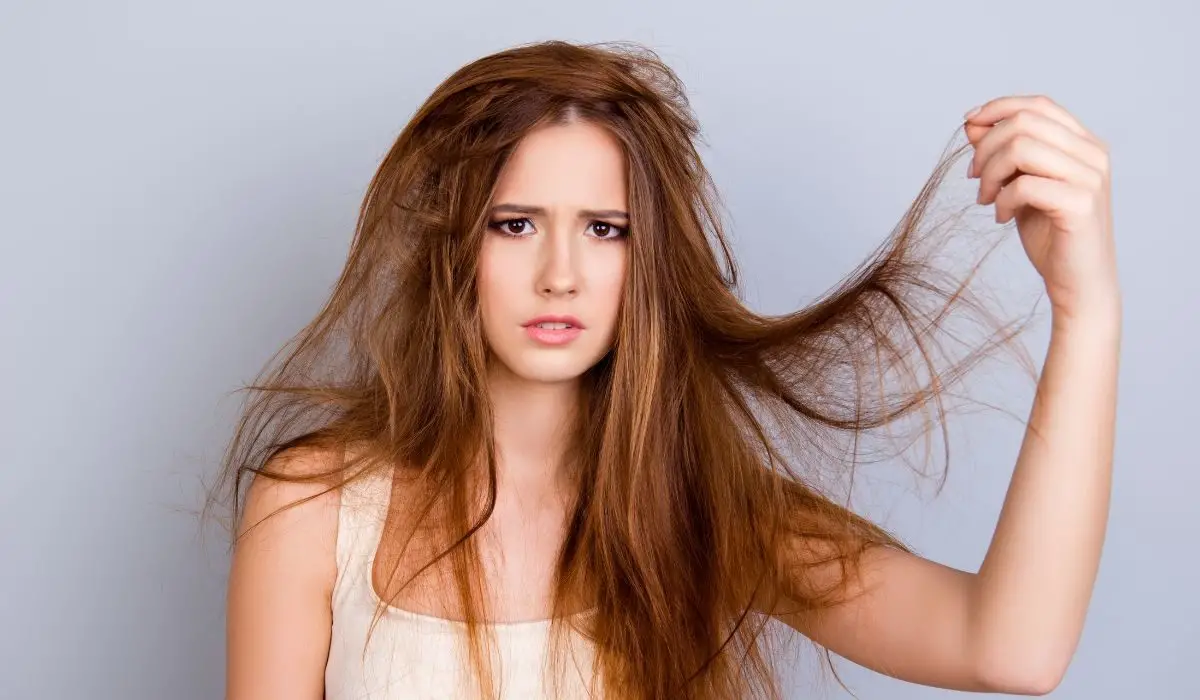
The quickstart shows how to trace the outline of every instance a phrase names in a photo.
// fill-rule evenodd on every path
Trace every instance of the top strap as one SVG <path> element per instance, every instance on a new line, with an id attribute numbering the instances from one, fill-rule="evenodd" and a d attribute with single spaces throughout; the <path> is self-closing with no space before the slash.
<path id="1" fill-rule="evenodd" d="M 379 542 L 390 504 L 391 486 L 391 472 L 385 468 L 373 471 L 346 484 L 341 487 L 336 544 L 337 568 L 337 580 L 335 584 L 335 595 L 339 595 L 339 591 L 350 585 L 356 585 L 363 575 L 369 575 L 369 569 Z"/>

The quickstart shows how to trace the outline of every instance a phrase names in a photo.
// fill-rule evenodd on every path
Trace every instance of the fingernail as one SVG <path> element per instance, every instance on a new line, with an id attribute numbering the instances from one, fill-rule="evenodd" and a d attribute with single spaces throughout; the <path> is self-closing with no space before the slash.
<path id="1" fill-rule="evenodd" d="M 981 111 L 981 107 L 977 106 L 968 111 L 964 116 L 964 120 L 969 120 L 975 116 Z"/>

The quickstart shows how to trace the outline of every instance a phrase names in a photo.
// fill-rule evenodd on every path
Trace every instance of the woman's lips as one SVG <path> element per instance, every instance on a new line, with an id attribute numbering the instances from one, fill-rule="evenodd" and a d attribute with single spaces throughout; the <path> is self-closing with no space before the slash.
<path id="1" fill-rule="evenodd" d="M 537 342 L 548 345 L 560 345 L 568 343 L 575 339 L 582 332 L 581 328 L 574 326 L 569 326 L 565 328 L 545 328 L 534 324 L 524 326 L 528 336 Z"/>
<path id="2" fill-rule="evenodd" d="M 560 345 L 568 343 L 577 338 L 583 328 L 579 320 L 571 316 L 544 315 L 532 319 L 524 324 L 527 335 L 537 342 L 548 345 Z"/>

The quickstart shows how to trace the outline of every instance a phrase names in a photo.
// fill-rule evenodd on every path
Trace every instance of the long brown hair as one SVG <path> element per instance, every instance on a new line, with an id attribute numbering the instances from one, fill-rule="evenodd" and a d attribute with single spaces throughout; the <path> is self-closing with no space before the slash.
<path id="1" fill-rule="evenodd" d="M 553 40 L 501 51 L 467 64 L 440 84 L 403 129 L 368 186 L 346 265 L 326 305 L 246 390 L 252 391 L 205 509 L 223 502 L 238 520 L 243 475 L 290 481 L 325 479 L 333 490 L 383 469 L 398 469 L 422 484 L 423 501 L 402 506 L 422 519 L 437 511 L 442 543 L 422 570 L 445 558 L 452 563 L 472 668 L 481 688 L 494 688 L 488 631 L 483 621 L 475 535 L 492 513 L 497 487 L 491 411 L 484 372 L 489 356 L 478 315 L 475 280 L 480 240 L 497 175 L 523 135 L 542 124 L 581 118 L 609 129 L 621 143 L 628 163 L 630 226 L 629 269 L 614 347 L 586 376 L 569 463 L 577 488 L 556 570 L 552 649 L 561 662 L 561 633 L 571 627 L 593 642 L 602 694 L 609 699 L 779 697 L 763 629 L 771 613 L 820 610 L 847 600 L 863 552 L 874 546 L 908 549 L 896 536 L 849 510 L 824 477 L 851 475 L 865 453 L 864 439 L 908 416 L 922 417 L 914 438 L 946 424 L 942 397 L 973 365 L 1024 327 L 997 322 L 967 287 L 979 264 L 957 278 L 935 261 L 959 216 L 929 223 L 932 194 L 966 147 L 947 148 L 930 179 L 892 234 L 860 267 L 808 308 L 776 317 L 755 313 L 742 302 L 715 190 L 697 149 L 701 134 L 678 77 L 652 50 L 630 43 L 580 45 Z M 985 341 L 951 362 L 941 350 L 951 312 L 962 310 L 992 328 Z M 279 457 L 304 449 L 339 455 L 330 472 L 290 474 Z M 582 617 L 565 614 L 570 591 L 584 591 L 596 614 Z"/>

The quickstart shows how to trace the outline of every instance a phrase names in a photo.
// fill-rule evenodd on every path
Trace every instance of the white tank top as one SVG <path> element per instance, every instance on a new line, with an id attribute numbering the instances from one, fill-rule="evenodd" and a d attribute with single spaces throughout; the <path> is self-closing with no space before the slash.
<path id="1" fill-rule="evenodd" d="M 471 687 L 459 637 L 463 623 L 388 606 L 372 632 L 365 658 L 363 653 L 369 626 L 380 600 L 371 582 L 371 573 L 391 494 L 390 474 L 386 470 L 343 487 L 336 544 L 337 573 L 332 596 L 332 635 L 325 675 L 326 700 L 466 700 Z M 553 688 L 543 681 L 543 665 L 548 658 L 549 620 L 493 624 L 501 665 L 493 671 L 500 681 L 500 697 L 506 700 L 533 700 L 550 697 Z M 560 682 L 561 698 L 586 698 L 594 657 L 590 645 L 573 635 L 568 646 L 567 672 Z"/>

